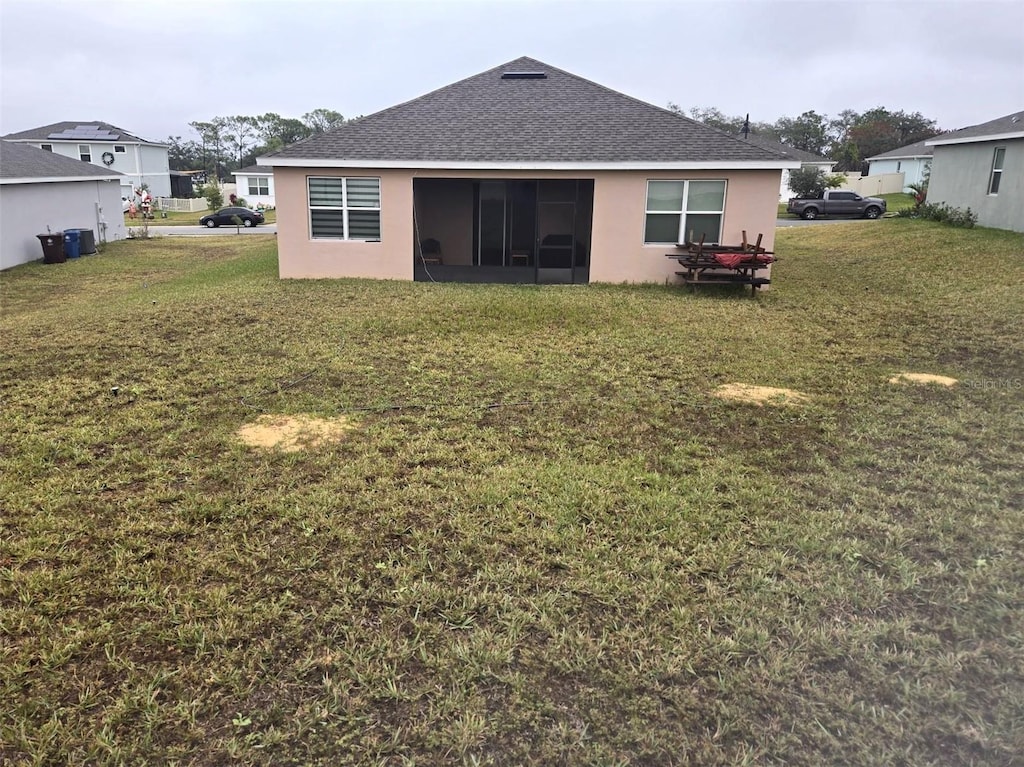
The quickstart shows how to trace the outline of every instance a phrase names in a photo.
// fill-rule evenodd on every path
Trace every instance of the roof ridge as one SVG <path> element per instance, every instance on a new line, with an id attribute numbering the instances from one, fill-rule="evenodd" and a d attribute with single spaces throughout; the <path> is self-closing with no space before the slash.
<path id="1" fill-rule="evenodd" d="M 576 74 L 534 59 L 530 60 L 555 70 L 562 74 L 596 87 L 610 93 L 629 100 L 644 107 L 656 110 L 687 122 L 702 129 L 714 131 L 733 140 L 743 141 L 735 135 L 693 119 L 679 112 L 652 104 L 629 94 L 618 91 L 610 87 Z M 786 157 L 776 151 L 760 147 L 756 148 L 771 152 L 780 157 Z"/>
<path id="2" fill-rule="evenodd" d="M 523 55 L 451 82 L 263 156 L 271 164 L 285 158 L 360 160 L 390 162 L 610 162 L 623 163 L 692 162 L 791 163 L 795 160 L 775 148 L 761 146 L 683 115 L 535 58 Z M 544 71 L 547 77 L 522 80 L 498 77 L 508 71 Z"/>

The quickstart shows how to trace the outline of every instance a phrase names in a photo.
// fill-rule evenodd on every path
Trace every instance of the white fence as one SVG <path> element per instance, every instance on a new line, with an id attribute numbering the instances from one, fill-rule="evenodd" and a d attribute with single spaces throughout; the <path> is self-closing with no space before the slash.
<path id="1" fill-rule="evenodd" d="M 155 207 L 159 210 L 179 212 L 198 212 L 208 209 L 209 205 L 205 198 L 175 198 L 159 197 L 155 199 Z"/>
<path id="2" fill-rule="evenodd" d="M 863 196 L 874 196 L 902 192 L 904 188 L 904 172 L 862 176 L 856 173 L 841 174 L 846 176 L 846 180 L 839 188 L 853 191 Z"/>

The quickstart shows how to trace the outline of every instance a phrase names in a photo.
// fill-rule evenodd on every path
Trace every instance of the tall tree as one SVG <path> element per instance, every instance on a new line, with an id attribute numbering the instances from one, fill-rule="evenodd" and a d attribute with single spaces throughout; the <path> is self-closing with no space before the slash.
<path id="1" fill-rule="evenodd" d="M 918 112 L 906 113 L 901 110 L 894 112 L 882 107 L 877 107 L 858 115 L 844 113 L 845 132 L 836 139 L 839 146 L 850 145 L 856 148 L 856 159 L 848 149 L 844 162 L 857 163 L 841 170 L 859 170 L 866 173 L 868 168 L 867 158 L 938 135 L 939 131 L 934 120 L 929 120 Z"/>
<path id="2" fill-rule="evenodd" d="M 275 113 L 267 113 L 255 118 L 257 131 L 264 148 L 270 151 L 306 138 L 311 134 L 310 130 L 301 120 L 293 118 L 285 118 Z"/>
<path id="3" fill-rule="evenodd" d="M 302 121 L 309 129 L 312 134 L 316 134 L 323 133 L 345 123 L 344 117 L 338 112 L 323 108 L 319 108 L 311 111 L 302 116 Z"/>
<path id="4" fill-rule="evenodd" d="M 824 155 L 829 144 L 828 127 L 828 119 L 812 110 L 803 113 L 796 118 L 782 117 L 777 120 L 774 127 L 781 142 L 790 146 L 820 155 Z"/>
<path id="5" fill-rule="evenodd" d="M 181 136 L 168 136 L 165 142 L 169 147 L 168 151 L 169 169 L 178 171 L 195 170 L 203 168 L 203 152 L 201 144 L 193 140 L 183 140 Z"/>
<path id="6" fill-rule="evenodd" d="M 257 134 L 256 118 L 248 116 L 236 115 L 223 118 L 224 139 L 226 143 L 232 150 L 232 159 L 237 162 L 235 169 L 242 167 L 241 163 L 245 154 L 253 145 L 253 140 Z"/>
<path id="7" fill-rule="evenodd" d="M 215 117 L 209 121 L 194 121 L 189 123 L 190 127 L 199 135 L 203 153 L 203 167 L 209 177 L 220 178 L 219 167 L 224 163 L 224 146 L 225 142 L 224 135 L 224 117 Z"/>

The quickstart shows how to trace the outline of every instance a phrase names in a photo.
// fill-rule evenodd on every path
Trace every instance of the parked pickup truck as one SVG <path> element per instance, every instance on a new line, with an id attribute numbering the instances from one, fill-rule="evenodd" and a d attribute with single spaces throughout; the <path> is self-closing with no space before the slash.
<path id="1" fill-rule="evenodd" d="M 792 198 L 788 200 L 787 211 L 799 215 L 804 219 L 814 219 L 820 216 L 861 216 L 871 219 L 876 219 L 886 211 L 886 201 L 879 198 L 863 197 L 849 190 L 826 190 L 822 198 L 813 199 L 803 198 Z"/>

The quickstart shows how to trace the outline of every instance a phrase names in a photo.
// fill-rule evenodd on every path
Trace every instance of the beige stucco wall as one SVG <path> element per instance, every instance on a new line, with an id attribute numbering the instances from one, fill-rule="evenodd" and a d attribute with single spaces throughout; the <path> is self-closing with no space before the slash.
<path id="1" fill-rule="evenodd" d="M 652 179 L 724 179 L 728 180 L 723 228 L 723 243 L 739 244 L 744 228 L 752 242 L 762 232 L 762 246 L 773 248 L 780 170 L 716 171 L 523 171 L 407 170 L 275 168 L 278 213 L 279 273 L 284 278 L 362 277 L 413 279 L 413 256 L 412 178 L 542 179 L 547 178 L 594 179 L 594 197 L 590 268 L 590 282 L 674 282 L 678 264 L 664 256 L 673 249 L 662 245 L 643 245 L 647 180 Z M 305 179 L 309 176 L 372 176 L 381 178 L 381 243 L 310 240 Z M 447 234 L 436 239 L 454 244 L 446 247 L 445 262 L 450 263 L 447 250 L 452 247 L 452 257 L 463 249 L 458 236 Z M 468 233 L 461 236 L 471 238 L 471 222 L 467 222 Z"/>
<path id="2" fill-rule="evenodd" d="M 595 176 L 594 220 L 591 249 L 590 282 L 655 282 L 674 281 L 678 263 L 664 256 L 673 249 L 664 245 L 643 245 L 645 221 L 646 185 L 647 179 L 727 179 L 727 186 L 722 238 L 723 243 L 738 244 L 745 229 L 751 242 L 762 232 L 762 246 L 770 250 L 773 246 L 778 203 L 777 198 L 780 181 L 780 170 L 719 172 L 708 171 L 626 172 L 608 172 Z"/>
<path id="3" fill-rule="evenodd" d="M 366 277 L 411 280 L 413 276 L 413 232 L 411 172 L 406 170 L 352 170 L 275 168 L 279 257 L 279 273 L 282 278 Z M 307 176 L 372 176 L 381 178 L 381 242 L 366 242 L 311 239 L 306 184 Z"/>

